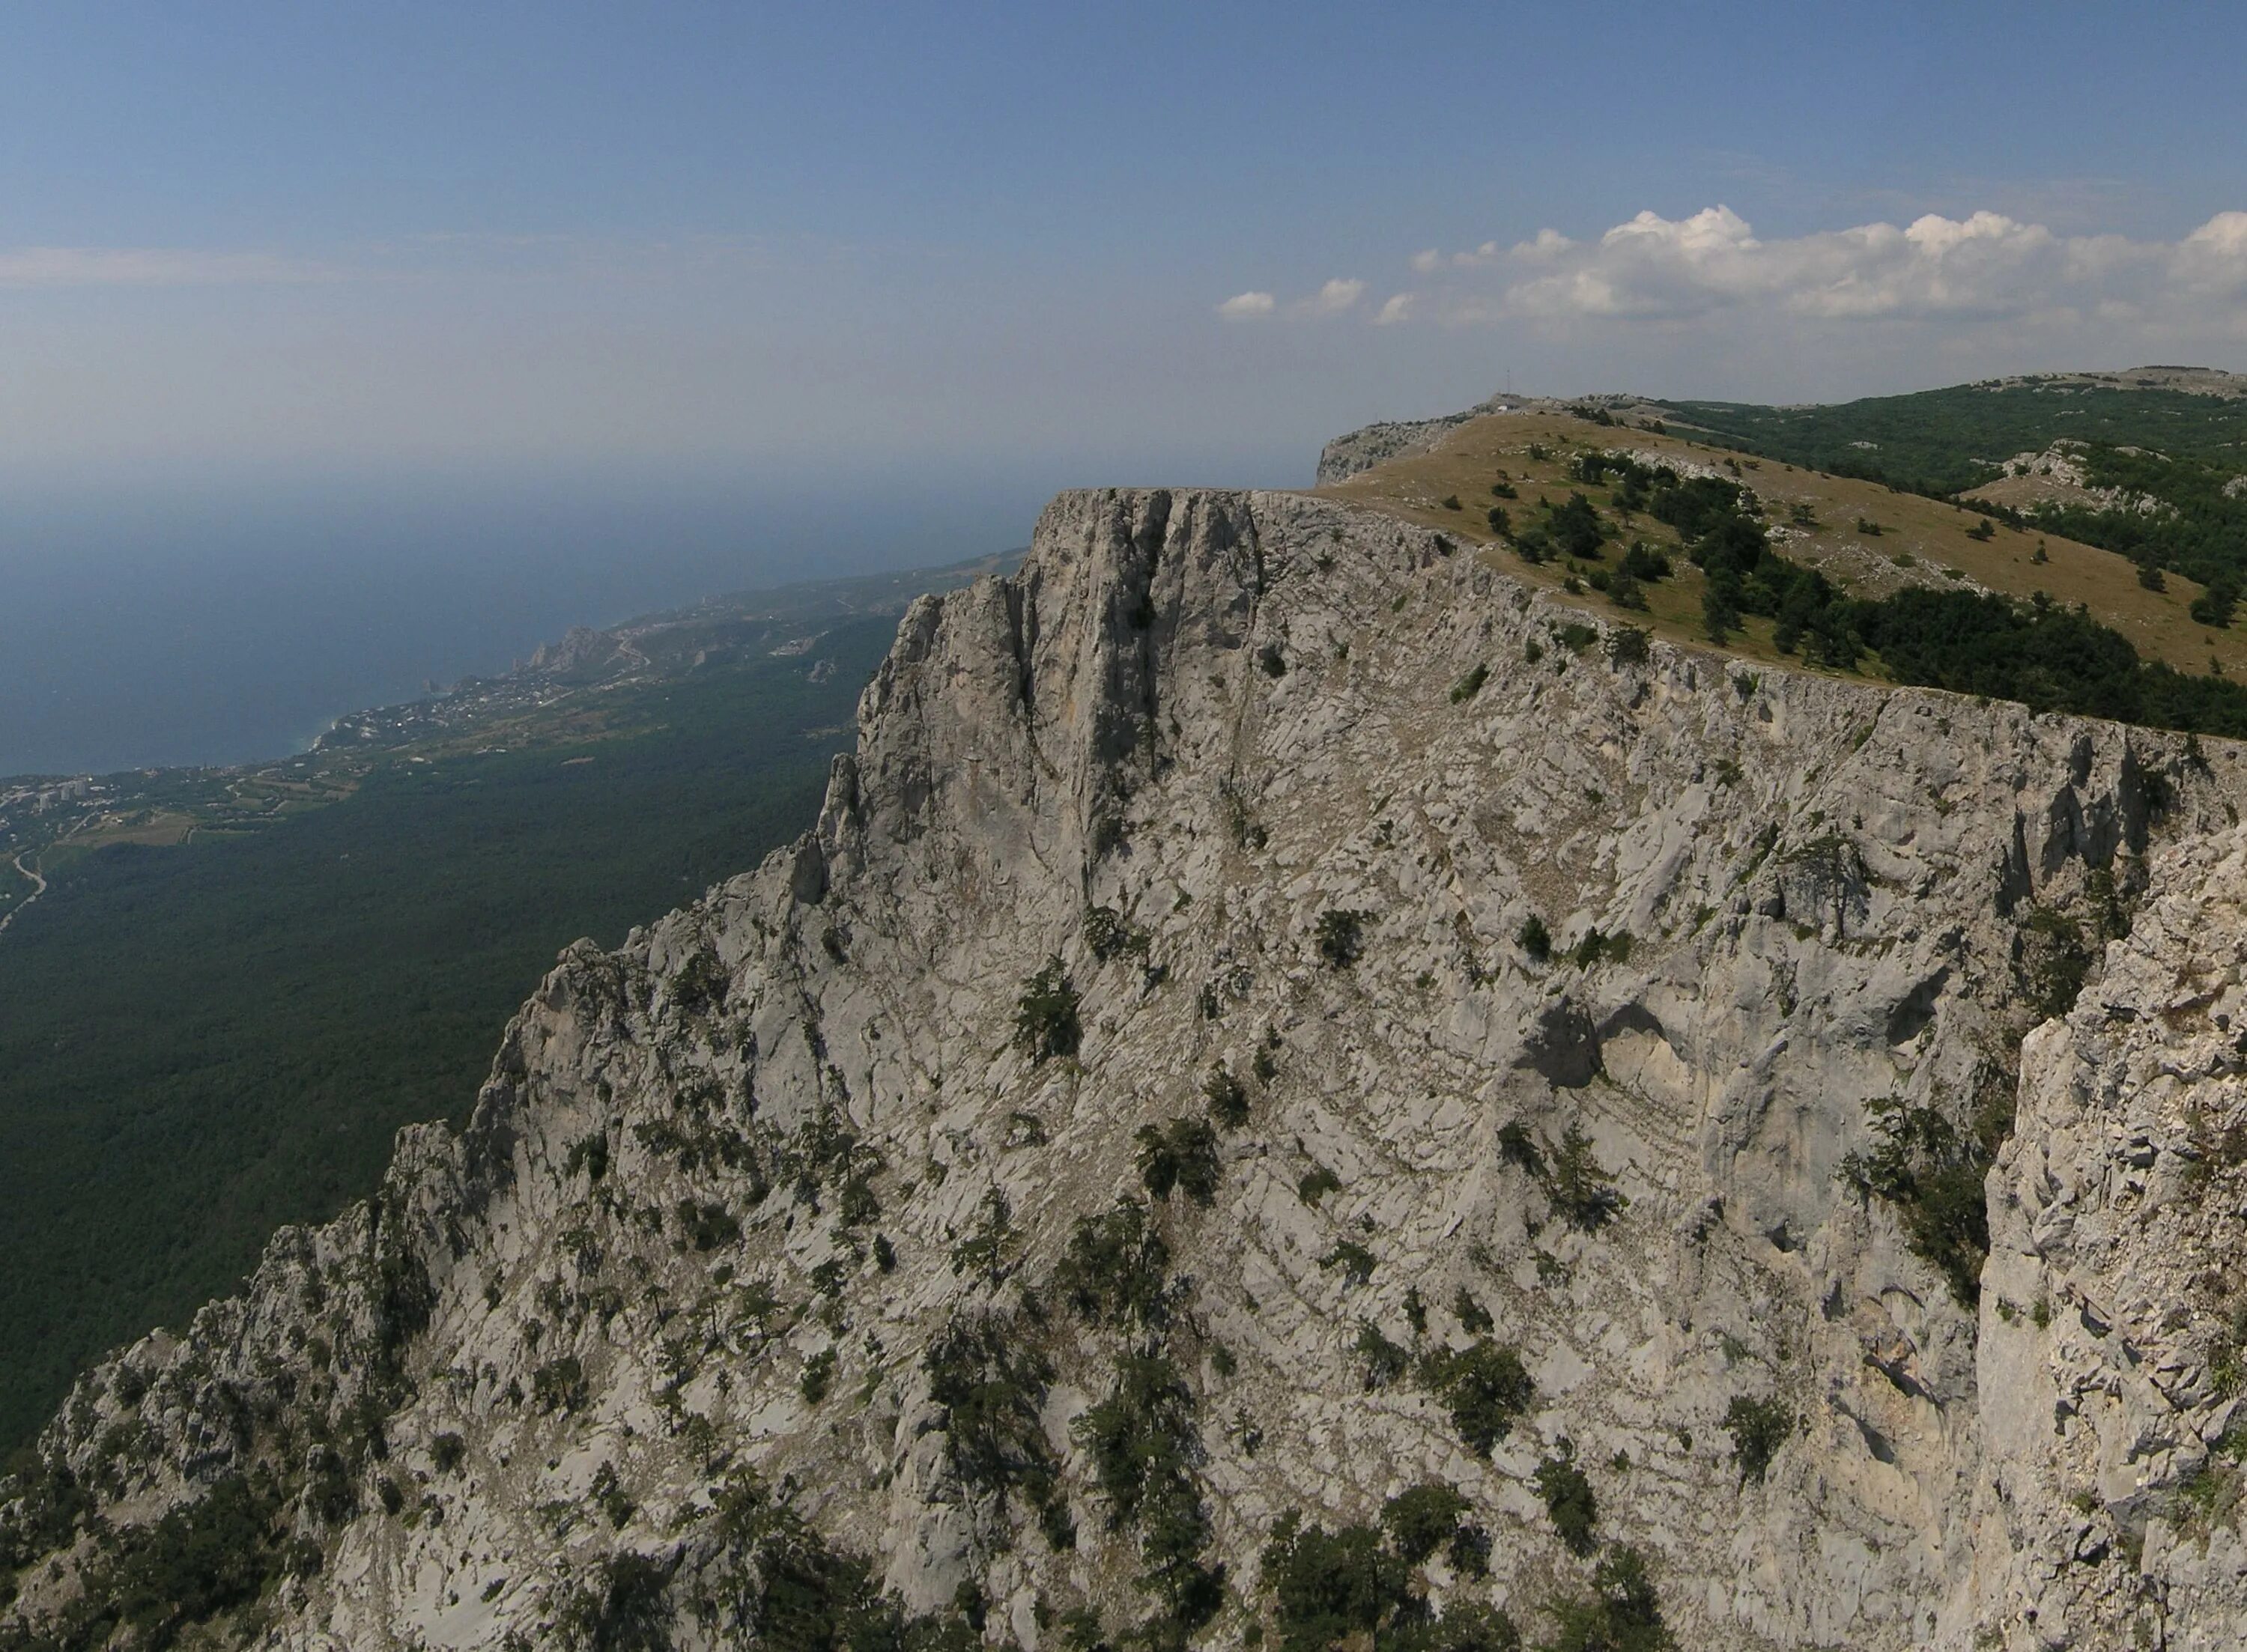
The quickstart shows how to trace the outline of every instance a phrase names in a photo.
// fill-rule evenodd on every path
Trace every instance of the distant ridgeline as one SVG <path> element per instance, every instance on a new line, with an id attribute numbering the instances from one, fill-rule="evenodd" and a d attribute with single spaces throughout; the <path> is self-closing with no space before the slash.
<path id="1" fill-rule="evenodd" d="M 2211 600 L 2193 616 L 2205 624 L 2228 625 L 2247 573 L 2247 378 L 2196 369 L 2146 368 L 2128 373 L 2011 379 L 1826 406 L 1773 406 L 1704 401 L 1660 403 L 1671 428 L 1716 445 L 1933 497 L 1955 500 L 1996 516 L 2114 551 L 2138 562 L 2148 579 L 2167 570 L 2211 587 Z M 1992 496 L 2011 475 L 2027 473 L 2026 457 L 2059 447 L 2068 457 L 2073 485 L 2011 502 Z"/>
<path id="2" fill-rule="evenodd" d="M 1739 483 L 1711 474 L 1682 478 L 1675 470 L 1611 453 L 1583 452 L 1571 461 L 1571 475 L 1588 484 L 1615 484 L 1612 505 L 1621 513 L 1642 512 L 1677 530 L 1690 560 L 1705 575 L 1701 618 L 1708 639 L 1722 645 L 1737 632 L 1745 614 L 1771 618 L 1775 647 L 1813 665 L 1854 671 L 1871 652 L 1897 682 L 2018 701 L 2039 711 L 2061 711 L 2191 732 L 2247 739 L 2247 684 L 2226 678 L 2186 675 L 2161 662 L 2142 659 L 2128 639 L 2087 612 L 2041 597 L 2024 603 L 1990 592 L 1909 586 L 1878 598 L 1857 597 L 1774 548 L 1754 494 Z M 1534 564 L 1556 557 L 1599 559 L 1610 527 L 1579 492 L 1510 535 L 1516 552 Z M 1670 572 L 1667 558 L 1635 546 L 1600 582 L 1614 600 L 1615 582 L 1660 580 Z"/>

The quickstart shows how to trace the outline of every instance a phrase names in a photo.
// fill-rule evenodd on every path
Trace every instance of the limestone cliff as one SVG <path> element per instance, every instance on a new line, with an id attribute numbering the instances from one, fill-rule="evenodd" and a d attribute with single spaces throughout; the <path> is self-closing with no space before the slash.
<path id="1" fill-rule="evenodd" d="M 1056 499 L 1020 573 L 915 605 L 861 705 L 859 741 L 801 843 L 608 953 L 572 948 L 512 1025 L 468 1129 L 409 1130 L 379 1199 L 324 1229 L 280 1234 L 244 1294 L 139 1344 L 80 1382 L 6 1515 L 18 1591 L 0 1646 L 250 1642 L 283 1648 L 875 1644 L 876 1631 L 1052 1645 L 1231 1644 L 1300 1628 L 1337 1554 L 1383 1555 L 1372 1611 L 1397 1645 L 1499 1646 L 1592 1623 L 1650 1635 L 1651 1601 L 1680 1647 L 2233 1644 L 2247 1633 L 2247 1568 L 2223 1438 L 2246 1355 L 2235 1282 L 2247 1126 L 2237 756 L 2162 735 L 1740 663 L 1594 627 L 1419 529 L 1289 495 L 1100 491 Z"/>

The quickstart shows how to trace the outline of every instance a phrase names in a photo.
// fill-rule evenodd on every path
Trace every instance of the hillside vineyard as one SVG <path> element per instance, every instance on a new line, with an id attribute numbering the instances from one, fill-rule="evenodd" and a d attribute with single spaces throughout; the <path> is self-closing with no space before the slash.
<path id="1" fill-rule="evenodd" d="M 379 1198 L 325 1227 L 278 1234 L 247 1289 L 83 1378 L 5 1511 L 15 1592 L 0 1647 L 228 1643 L 305 1648 L 1208 1644 L 1510 1646 L 2236 1647 L 2247 1633 L 2230 1423 L 2243 1373 L 2242 1177 L 2247 1174 L 2247 855 L 2231 746 L 1735 660 L 1585 617 L 1434 532 L 1360 508 L 1277 493 L 1078 492 L 1048 506 L 1021 572 L 915 604 L 866 693 L 813 831 L 610 952 L 572 947 L 510 1026 L 467 1130 L 409 1129 Z"/>

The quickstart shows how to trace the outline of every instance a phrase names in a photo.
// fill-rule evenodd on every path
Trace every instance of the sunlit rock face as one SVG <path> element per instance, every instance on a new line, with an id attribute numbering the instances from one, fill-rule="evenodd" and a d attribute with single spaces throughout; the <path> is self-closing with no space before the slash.
<path id="1" fill-rule="evenodd" d="M 280 1234 L 244 1294 L 128 1350 L 79 1384 L 12 1511 L 18 1629 L 90 1636 L 151 1555 L 230 1532 L 242 1573 L 193 1634 L 280 1647 L 804 1644 L 802 1610 L 1045 1648 L 1130 1630 L 1229 1646 L 1286 1610 L 1274 1533 L 1380 1525 L 1387 1500 L 1428 1484 L 1458 1494 L 1452 1535 L 1407 1567 L 1406 1595 L 1458 1627 L 1485 1606 L 1540 1638 L 1636 1558 L 1679 1646 L 2236 1645 L 2247 1633 L 2227 1428 L 2239 1373 L 2242 865 L 2229 748 L 1677 650 L 1533 595 L 1436 534 L 1293 495 L 1106 491 L 1056 499 L 1021 571 L 912 608 L 811 833 L 610 953 L 573 947 L 511 1026 L 468 1129 L 408 1130 L 379 1198 L 324 1228 Z M 1596 1503 L 1588 1534 L 1555 1518 L 1552 1464 L 1574 1467 Z"/>

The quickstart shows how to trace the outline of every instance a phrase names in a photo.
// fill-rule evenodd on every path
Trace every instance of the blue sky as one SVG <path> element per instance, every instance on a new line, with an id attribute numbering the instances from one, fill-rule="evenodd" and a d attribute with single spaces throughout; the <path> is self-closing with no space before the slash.
<path id="1" fill-rule="evenodd" d="M 1499 387 L 1826 399 L 2033 368 L 2178 358 L 2247 367 L 2247 195 L 2236 96 L 2244 14 L 2219 6 L 995 6 L 434 4 L 10 7 L 0 31 L 0 480 L 100 488 L 115 477 L 567 468 L 574 475 L 699 471 L 872 482 L 905 521 L 916 487 L 987 488 L 995 509 L 1069 481 L 1301 480 L 1322 437 L 1370 418 L 1450 409 Z"/>

